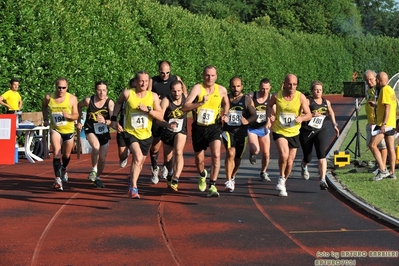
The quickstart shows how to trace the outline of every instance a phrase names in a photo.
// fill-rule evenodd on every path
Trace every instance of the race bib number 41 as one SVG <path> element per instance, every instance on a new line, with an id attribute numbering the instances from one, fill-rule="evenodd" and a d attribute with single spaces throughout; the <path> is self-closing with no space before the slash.
<path id="1" fill-rule="evenodd" d="M 134 129 L 143 129 L 148 127 L 148 116 L 149 115 L 140 113 L 136 113 L 131 115 L 131 124 Z"/>

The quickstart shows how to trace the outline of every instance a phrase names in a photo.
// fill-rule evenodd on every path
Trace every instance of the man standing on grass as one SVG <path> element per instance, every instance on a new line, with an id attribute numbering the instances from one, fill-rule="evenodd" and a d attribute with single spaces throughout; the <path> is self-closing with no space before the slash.
<path id="1" fill-rule="evenodd" d="M 367 103 L 365 107 L 367 119 L 366 132 L 367 139 L 366 140 L 368 147 L 370 143 L 372 135 L 371 132 L 372 127 L 376 125 L 376 108 L 374 107 L 377 101 L 379 92 L 376 87 L 376 75 L 375 71 L 371 70 L 367 70 L 364 74 L 364 80 L 367 84 L 366 97 Z M 378 148 L 381 155 L 382 161 L 387 162 L 387 147 L 384 138 L 383 138 L 378 144 Z M 375 174 L 377 174 L 378 164 L 372 171 L 375 170 Z"/>
<path id="2" fill-rule="evenodd" d="M 378 181 L 388 177 L 396 180 L 395 170 L 396 158 L 394 143 L 394 139 L 396 124 L 396 109 L 397 107 L 396 96 L 393 88 L 388 85 L 388 75 L 384 72 L 380 72 L 376 78 L 377 89 L 379 89 L 378 99 L 376 104 L 371 103 L 376 109 L 376 125 L 372 131 L 372 135 L 369 147 L 375 158 L 378 164 L 379 168 L 377 173 L 373 180 Z M 387 170 L 386 165 L 386 161 L 383 160 L 380 152 L 378 146 L 382 139 L 385 140 L 388 152 L 390 164 L 390 171 Z"/>

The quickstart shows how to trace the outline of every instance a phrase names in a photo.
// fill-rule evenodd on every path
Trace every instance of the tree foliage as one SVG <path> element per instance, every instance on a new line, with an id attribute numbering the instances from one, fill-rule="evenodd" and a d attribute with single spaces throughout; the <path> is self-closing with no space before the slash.
<path id="1" fill-rule="evenodd" d="M 272 82 L 272 91 L 278 90 L 285 75 L 294 72 L 300 79 L 300 90 L 306 92 L 312 80 L 321 80 L 325 85 L 326 93 L 342 93 L 342 81 L 349 80 L 354 69 L 360 72 L 370 68 L 379 71 L 385 70 L 390 76 L 396 73 L 396 66 L 399 61 L 399 40 L 386 37 L 339 36 L 335 35 L 309 34 L 284 28 L 278 30 L 271 26 L 272 19 L 266 14 L 247 24 L 236 21 L 233 16 L 226 20 L 214 19 L 208 16 L 194 15 L 178 6 L 169 7 L 152 0 L 130 0 L 108 1 L 88 0 L 84 1 L 54 0 L 50 6 L 47 0 L 23 0 L 19 1 L 3 0 L 0 4 L 0 83 L 4 91 L 8 88 L 8 81 L 13 77 L 20 77 L 20 92 L 24 100 L 24 111 L 39 111 L 44 94 L 54 90 L 54 82 L 59 75 L 68 78 L 71 92 L 81 99 L 93 93 L 95 81 L 104 80 L 108 82 L 110 98 L 115 99 L 137 71 L 144 70 L 153 75 L 157 75 L 157 61 L 168 60 L 172 63 L 172 73 L 181 76 L 189 88 L 201 80 L 202 69 L 207 65 L 215 65 L 218 70 L 218 83 L 228 86 L 229 79 L 237 75 L 243 78 L 245 93 L 256 89 L 261 78 L 268 77 Z M 288 19 L 297 21 L 293 13 Z M 267 25 L 259 27 L 252 24 Z"/>

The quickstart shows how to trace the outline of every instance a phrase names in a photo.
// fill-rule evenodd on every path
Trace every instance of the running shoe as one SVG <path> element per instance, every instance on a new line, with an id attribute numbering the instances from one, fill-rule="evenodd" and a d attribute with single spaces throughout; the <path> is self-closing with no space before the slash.
<path id="1" fill-rule="evenodd" d="M 285 189 L 285 181 L 286 181 L 284 177 L 279 177 L 278 182 L 278 184 L 276 186 L 276 190 L 280 190 Z"/>
<path id="2" fill-rule="evenodd" d="M 210 197 L 218 197 L 220 196 L 217 190 L 216 186 L 213 185 L 212 184 L 208 190 L 208 192 L 207 196 Z"/>
<path id="3" fill-rule="evenodd" d="M 159 174 L 159 168 L 158 166 L 154 169 L 152 169 L 152 174 L 151 181 L 153 184 L 157 184 L 159 181 L 158 172 Z"/>
<path id="4" fill-rule="evenodd" d="M 172 180 L 174 181 L 170 182 L 170 186 L 174 191 L 178 191 L 178 181 L 176 180 Z"/>
<path id="5" fill-rule="evenodd" d="M 249 159 L 249 160 L 252 165 L 256 164 L 256 155 L 255 154 L 250 154 Z"/>
<path id="6" fill-rule="evenodd" d="M 269 174 L 265 172 L 261 172 L 260 175 L 260 177 L 261 181 L 265 181 L 270 182 L 271 180 L 268 175 Z"/>
<path id="7" fill-rule="evenodd" d="M 63 183 L 67 183 L 68 181 L 68 174 L 66 170 L 61 170 L 61 179 Z"/>
<path id="8" fill-rule="evenodd" d="M 391 174 L 387 177 L 394 180 L 398 179 L 397 178 L 395 173 Z"/>
<path id="9" fill-rule="evenodd" d="M 375 177 L 372 179 L 375 181 L 379 181 L 383 179 L 384 178 L 388 177 L 390 174 L 387 170 L 383 171 L 381 171 L 379 170 Z"/>
<path id="10" fill-rule="evenodd" d="M 97 176 L 97 172 L 93 170 L 94 171 L 91 171 L 87 179 L 88 180 L 92 182 L 95 182 Z"/>
<path id="11" fill-rule="evenodd" d="M 133 199 L 140 199 L 140 196 L 138 192 L 138 188 L 129 187 L 128 194 L 129 197 Z"/>
<path id="12" fill-rule="evenodd" d="M 328 187 L 328 185 L 325 179 L 326 178 L 322 178 L 320 181 L 320 185 L 319 183 L 320 187 L 321 190 L 326 190 Z"/>
<path id="13" fill-rule="evenodd" d="M 231 193 L 234 192 L 235 186 L 235 182 L 231 180 L 229 180 L 225 182 L 225 191 L 227 191 Z"/>
<path id="14" fill-rule="evenodd" d="M 288 195 L 288 193 L 287 193 L 285 185 L 284 186 L 280 191 L 279 196 L 283 197 L 287 197 Z"/>
<path id="15" fill-rule="evenodd" d="M 163 166 L 162 171 L 161 177 L 164 179 L 167 179 L 168 174 L 168 170 L 166 166 Z"/>
<path id="16" fill-rule="evenodd" d="M 306 166 L 307 167 L 303 167 L 301 164 L 301 174 L 303 179 L 308 180 L 310 176 L 308 171 L 308 167 Z"/>
<path id="17" fill-rule="evenodd" d="M 204 177 L 200 175 L 199 174 L 198 184 L 199 190 L 203 192 L 204 191 L 206 190 L 206 183 L 207 171 L 208 170 L 204 169 L 205 176 Z"/>
<path id="18" fill-rule="evenodd" d="M 59 191 L 63 191 L 63 186 L 62 181 L 60 177 L 56 177 L 55 180 L 54 185 L 53 183 L 53 188 Z"/>
<path id="19" fill-rule="evenodd" d="M 234 182 L 235 182 L 236 176 L 232 176 L 232 179 L 230 179 Z"/>
<path id="20" fill-rule="evenodd" d="M 120 167 L 122 168 L 126 167 L 128 159 L 128 156 L 126 159 L 122 160 L 119 161 Z"/>
<path id="21" fill-rule="evenodd" d="M 92 183 L 98 188 L 105 188 L 105 186 L 102 182 L 98 176 L 95 181 Z"/>

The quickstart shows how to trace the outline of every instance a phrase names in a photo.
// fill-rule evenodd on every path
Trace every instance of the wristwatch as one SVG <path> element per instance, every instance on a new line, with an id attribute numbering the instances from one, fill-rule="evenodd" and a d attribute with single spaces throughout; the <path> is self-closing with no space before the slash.
<path id="1" fill-rule="evenodd" d="M 385 126 L 386 124 L 386 122 L 384 122 L 383 121 L 382 126 Z"/>
<path id="2" fill-rule="evenodd" d="M 148 106 L 147 107 L 148 111 L 146 112 L 149 113 L 152 109 L 152 107 Z"/>

